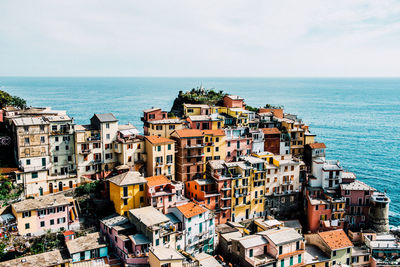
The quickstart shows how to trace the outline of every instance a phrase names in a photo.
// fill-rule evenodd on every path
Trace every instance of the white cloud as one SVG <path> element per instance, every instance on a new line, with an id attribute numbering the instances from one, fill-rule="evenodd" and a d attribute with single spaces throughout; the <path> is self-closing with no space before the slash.
<path id="1" fill-rule="evenodd" d="M 6 1 L 0 2 L 0 75 L 123 76 L 398 76 L 400 36 L 400 2 L 395 0 L 277 1 L 204 1 L 157 1 L 153 0 L 141 1 L 77 1 Z"/>

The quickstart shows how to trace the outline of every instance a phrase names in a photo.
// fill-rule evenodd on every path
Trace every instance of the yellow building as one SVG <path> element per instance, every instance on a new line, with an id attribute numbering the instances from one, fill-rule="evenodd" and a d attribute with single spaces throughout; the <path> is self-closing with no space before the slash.
<path id="1" fill-rule="evenodd" d="M 286 128 L 288 140 L 290 140 L 290 153 L 294 156 L 302 156 L 304 151 L 305 137 L 305 124 L 300 121 L 288 118 L 279 119 L 283 127 Z"/>
<path id="2" fill-rule="evenodd" d="M 121 215 L 127 216 L 129 210 L 147 206 L 146 205 L 146 195 L 145 186 L 147 181 L 139 172 L 129 171 L 113 177 L 109 179 L 110 196 L 110 200 L 113 201 L 116 212 Z"/>
<path id="3" fill-rule="evenodd" d="M 232 177 L 232 182 L 231 186 L 232 198 L 231 205 L 232 213 L 231 217 L 233 222 L 237 222 L 243 220 L 252 218 L 251 205 L 251 196 L 249 196 L 251 179 L 251 167 L 246 165 L 244 162 L 231 162 L 226 164 L 228 168 L 229 176 Z"/>
<path id="4" fill-rule="evenodd" d="M 176 249 L 170 248 L 158 246 L 158 247 L 151 248 L 149 251 L 149 263 L 151 267 L 162 267 L 166 266 L 171 267 L 182 267 L 183 265 L 184 256 L 180 254 Z"/>
<path id="5" fill-rule="evenodd" d="M 183 104 L 184 110 L 184 116 L 186 117 L 196 115 L 207 115 L 211 114 L 211 109 L 209 105 L 205 104 Z"/>
<path id="6" fill-rule="evenodd" d="M 225 160 L 226 154 L 226 142 L 225 131 L 221 129 L 217 130 L 204 130 L 202 131 L 203 135 L 203 140 L 205 145 L 204 149 L 205 163 L 210 160 Z"/>
<path id="7" fill-rule="evenodd" d="M 182 120 L 178 119 L 163 119 L 161 120 L 147 121 L 148 127 L 148 135 L 153 136 L 157 136 L 166 138 L 170 138 L 171 133 L 176 130 L 180 130 L 184 128 L 184 123 Z"/>
<path id="8" fill-rule="evenodd" d="M 145 136 L 145 142 L 147 157 L 147 164 L 146 162 L 147 170 L 147 176 L 152 176 L 163 175 L 167 176 L 170 180 L 175 180 L 175 141 L 167 138 L 155 136 Z"/>

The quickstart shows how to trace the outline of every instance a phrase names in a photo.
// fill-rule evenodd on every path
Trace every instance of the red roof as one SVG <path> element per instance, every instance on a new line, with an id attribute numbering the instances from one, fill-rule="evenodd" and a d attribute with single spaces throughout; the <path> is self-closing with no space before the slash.
<path id="1" fill-rule="evenodd" d="M 147 183 L 148 187 L 152 187 L 161 185 L 170 184 L 171 184 L 171 182 L 167 177 L 163 175 L 158 175 L 160 176 L 153 176 L 145 178 L 147 181 Z"/>
<path id="2" fill-rule="evenodd" d="M 176 130 L 175 132 L 178 136 L 182 138 L 189 137 L 202 137 L 203 135 L 202 131 L 197 129 L 183 129 L 179 130 Z"/>
<path id="3" fill-rule="evenodd" d="M 331 250 L 336 250 L 351 247 L 353 247 L 353 243 L 350 240 L 346 234 L 342 229 L 337 229 L 339 230 L 335 230 L 323 232 L 318 233 L 318 234 Z"/>
<path id="4" fill-rule="evenodd" d="M 156 136 L 146 136 L 145 138 L 150 142 L 153 144 L 157 144 L 168 143 L 174 142 L 174 140 L 162 137 Z"/>
<path id="5" fill-rule="evenodd" d="M 221 129 L 216 129 L 218 130 L 203 130 L 203 134 L 208 135 L 220 136 L 224 136 L 225 135 L 225 131 Z"/>
<path id="6" fill-rule="evenodd" d="M 70 230 L 68 230 L 64 232 L 64 236 L 74 235 L 74 232 Z"/>
<path id="7" fill-rule="evenodd" d="M 0 168 L 0 174 L 5 174 L 14 172 L 18 170 L 18 168 Z"/>
<path id="8" fill-rule="evenodd" d="M 190 202 L 188 203 L 183 205 L 177 206 L 178 210 L 187 218 L 191 218 L 192 217 L 203 213 L 206 212 L 206 209 L 197 204 L 193 203 L 195 202 Z"/>
<path id="9" fill-rule="evenodd" d="M 308 145 L 313 149 L 317 149 L 326 148 L 326 145 L 323 143 L 313 143 Z"/>
<path id="10" fill-rule="evenodd" d="M 263 133 L 268 135 L 275 134 L 279 134 L 282 132 L 277 128 L 262 128 L 261 131 L 262 129 Z"/>

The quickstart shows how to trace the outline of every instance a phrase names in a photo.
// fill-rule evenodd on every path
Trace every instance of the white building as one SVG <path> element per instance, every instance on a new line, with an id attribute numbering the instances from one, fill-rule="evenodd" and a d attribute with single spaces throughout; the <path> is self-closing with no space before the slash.
<path id="1" fill-rule="evenodd" d="M 183 236 L 184 246 L 185 251 L 191 254 L 197 254 L 201 252 L 212 253 L 214 249 L 215 235 L 215 224 L 213 214 L 208 210 L 193 202 L 189 202 L 189 203 L 175 207 L 169 209 L 170 213 L 174 214 L 182 223 Z"/>
<path id="2" fill-rule="evenodd" d="M 309 181 L 310 186 L 315 187 L 321 187 L 324 189 L 335 189 L 339 188 L 339 187 L 342 182 L 342 175 L 343 169 L 340 165 L 339 161 L 335 160 L 327 160 L 323 157 L 313 158 L 312 165 L 312 173 L 313 177 Z"/>
<path id="3" fill-rule="evenodd" d="M 257 153 L 264 152 L 264 134 L 262 130 L 258 129 L 259 130 L 254 130 L 250 131 L 250 132 L 252 139 L 252 151 L 253 153 Z"/>
<path id="4" fill-rule="evenodd" d="M 44 119 L 49 122 L 49 153 L 51 165 L 48 177 L 48 190 L 50 194 L 57 191 L 62 191 L 66 189 L 74 188 L 80 184 L 80 182 L 77 177 L 76 171 L 75 158 L 74 133 L 74 124 L 72 119 L 66 115 L 58 115 L 54 116 L 48 116 Z"/>

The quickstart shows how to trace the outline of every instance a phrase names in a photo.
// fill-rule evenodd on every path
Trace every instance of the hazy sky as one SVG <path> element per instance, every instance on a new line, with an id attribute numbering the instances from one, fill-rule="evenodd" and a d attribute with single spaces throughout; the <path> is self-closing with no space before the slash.
<path id="1" fill-rule="evenodd" d="M 386 0 L 267 1 L 203 0 L 194 1 L 154 0 L 137 1 L 126 0 L 93 1 L 89 0 L 39 1 L 0 0 L 0 76 L 18 75 L 31 76 L 262 76 L 270 77 L 285 76 L 400 76 L 400 1 Z"/>

